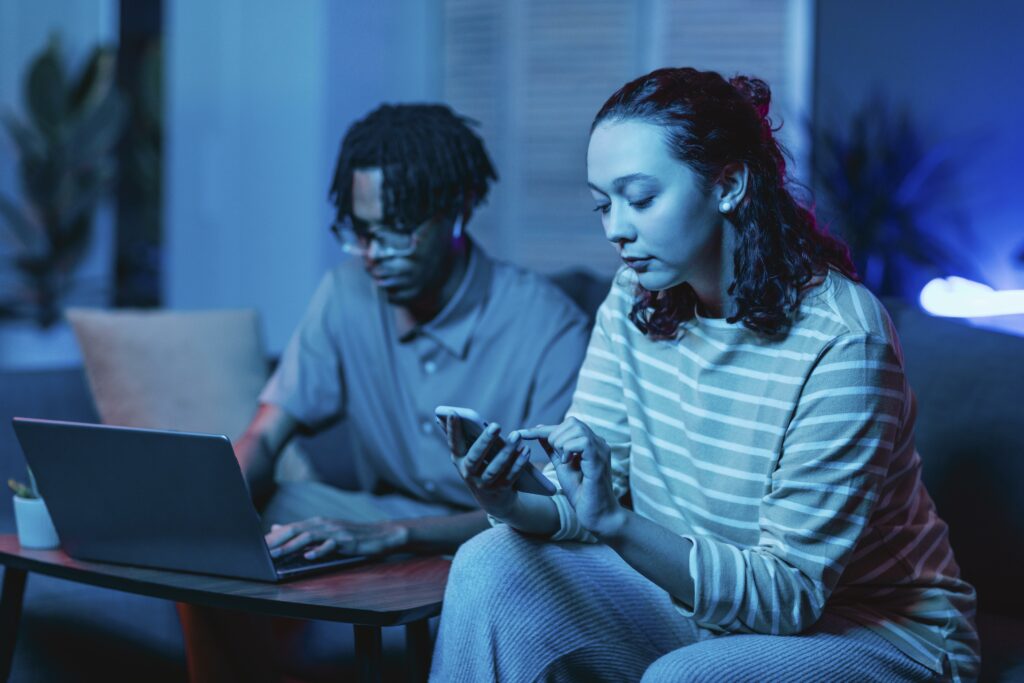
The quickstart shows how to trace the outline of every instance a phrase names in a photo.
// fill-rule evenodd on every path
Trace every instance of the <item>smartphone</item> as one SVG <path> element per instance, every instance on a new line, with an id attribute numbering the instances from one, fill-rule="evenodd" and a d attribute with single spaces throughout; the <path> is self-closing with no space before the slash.
<path id="1" fill-rule="evenodd" d="M 435 410 L 435 418 L 442 431 L 447 435 L 448 417 L 457 417 L 461 420 L 465 442 L 467 447 L 473 444 L 484 431 L 488 424 L 474 410 L 466 408 L 449 406 L 438 406 Z M 515 488 L 523 492 L 550 496 L 556 494 L 556 486 L 532 463 L 528 463 L 521 472 L 515 483 Z M 505 445 L 504 439 L 499 435 L 496 440 L 499 449 Z"/>

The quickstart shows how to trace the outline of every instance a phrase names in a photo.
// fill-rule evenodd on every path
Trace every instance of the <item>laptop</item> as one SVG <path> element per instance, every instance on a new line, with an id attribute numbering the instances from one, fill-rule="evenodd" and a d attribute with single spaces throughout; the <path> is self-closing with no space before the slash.
<path id="1" fill-rule="evenodd" d="M 310 562 L 300 552 L 274 559 L 269 553 L 259 516 L 253 504 L 228 437 L 221 435 L 121 427 L 13 417 L 15 433 L 49 510 L 63 549 L 72 558 L 275 582 L 367 560 L 363 557 L 330 557 Z"/>

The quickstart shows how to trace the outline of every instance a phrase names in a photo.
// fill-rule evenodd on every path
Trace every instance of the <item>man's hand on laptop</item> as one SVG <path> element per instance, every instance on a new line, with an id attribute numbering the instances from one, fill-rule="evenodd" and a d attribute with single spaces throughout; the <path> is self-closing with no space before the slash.
<path id="1" fill-rule="evenodd" d="M 407 544 L 409 537 L 409 527 L 397 522 L 389 521 L 370 523 L 359 523 L 316 517 L 289 524 L 274 525 L 265 537 L 272 556 L 276 558 L 302 551 L 305 558 L 313 560 L 334 554 L 353 556 L 360 555 L 378 555 L 395 551 Z"/>

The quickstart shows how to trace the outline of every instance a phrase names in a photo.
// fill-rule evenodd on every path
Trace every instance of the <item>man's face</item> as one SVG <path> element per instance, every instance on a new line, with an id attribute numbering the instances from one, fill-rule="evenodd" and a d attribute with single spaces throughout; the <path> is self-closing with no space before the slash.
<path id="1" fill-rule="evenodd" d="M 430 219 L 427 224 L 418 226 L 415 231 L 416 239 L 411 253 L 389 257 L 374 239 L 367 246 L 369 250 L 364 260 L 367 271 L 392 304 L 406 304 L 435 295 L 444 282 L 451 249 L 451 226 L 448 220 Z M 363 232 L 396 232 L 395 227 L 384 223 L 383 196 L 383 172 L 379 167 L 354 170 L 352 182 L 352 218 Z"/>

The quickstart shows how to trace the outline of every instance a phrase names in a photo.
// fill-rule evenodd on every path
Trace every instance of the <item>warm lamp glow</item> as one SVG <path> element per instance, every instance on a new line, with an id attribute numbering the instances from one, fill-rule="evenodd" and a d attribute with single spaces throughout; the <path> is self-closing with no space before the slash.
<path id="1" fill-rule="evenodd" d="M 921 306 L 929 313 L 936 316 L 972 318 L 1024 314 L 1024 290 L 1009 290 L 997 291 L 986 285 L 962 278 L 953 276 L 946 278 L 937 278 L 930 281 L 922 290 L 919 298 Z"/>

